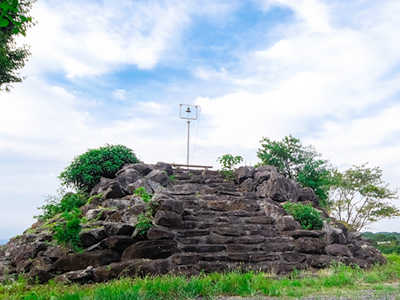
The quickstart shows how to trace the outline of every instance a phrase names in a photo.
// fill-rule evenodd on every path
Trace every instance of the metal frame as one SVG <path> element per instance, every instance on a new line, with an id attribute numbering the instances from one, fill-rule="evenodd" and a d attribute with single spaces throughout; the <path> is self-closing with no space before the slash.
<path id="1" fill-rule="evenodd" d="M 198 118 L 198 108 L 201 106 L 195 105 L 183 104 L 179 104 L 180 106 L 179 117 L 182 119 L 187 119 L 188 128 L 187 131 L 187 165 L 189 165 L 189 142 L 190 136 L 189 138 L 190 128 L 190 120 L 197 120 Z M 196 112 L 196 116 L 195 118 L 185 117 L 182 116 L 182 108 L 183 106 L 187 106 L 188 108 L 193 107 L 195 108 Z"/>

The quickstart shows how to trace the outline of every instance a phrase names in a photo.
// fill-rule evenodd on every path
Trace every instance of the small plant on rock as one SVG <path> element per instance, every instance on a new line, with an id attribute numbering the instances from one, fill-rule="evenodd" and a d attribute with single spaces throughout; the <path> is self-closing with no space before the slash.
<path id="1" fill-rule="evenodd" d="M 141 215 L 143 214 L 138 215 L 137 221 L 135 225 L 135 231 L 134 235 L 139 236 L 143 236 L 147 233 L 148 229 L 149 229 L 153 226 L 152 221 L 152 215 L 151 211 L 148 211 L 145 215 Z"/>
<path id="2" fill-rule="evenodd" d="M 171 182 L 175 182 L 177 179 L 177 175 L 170 175 L 169 178 Z"/>
<path id="3" fill-rule="evenodd" d="M 142 198 L 142 200 L 146 203 L 150 202 L 150 201 L 152 198 L 152 196 L 148 194 L 144 187 L 141 187 L 135 190 L 135 194 Z"/>
<path id="4" fill-rule="evenodd" d="M 222 166 L 222 167 L 219 171 L 220 173 L 224 175 L 227 180 L 233 180 L 234 178 L 234 172 L 236 168 L 233 167 L 243 161 L 243 157 L 239 156 L 235 156 L 235 157 L 230 154 L 226 154 L 221 157 L 218 157 L 217 162 L 219 162 Z"/>
<path id="5" fill-rule="evenodd" d="M 300 203 L 294 203 L 288 202 L 283 205 L 283 208 L 297 220 L 301 225 L 303 229 L 312 230 L 318 230 L 322 229 L 323 223 L 321 217 L 321 213 L 314 208 L 310 205 L 304 205 Z"/>
<path id="6" fill-rule="evenodd" d="M 55 233 L 53 237 L 57 242 L 59 244 L 63 244 L 68 245 L 69 243 L 74 251 L 81 251 L 80 233 L 82 229 L 81 224 L 81 213 L 79 209 L 75 208 L 75 209 L 69 212 L 64 212 L 61 217 L 67 222 L 54 225 L 53 229 Z"/>
<path id="7" fill-rule="evenodd" d="M 42 214 L 34 217 L 42 220 L 48 220 L 52 218 L 59 213 L 69 212 L 86 204 L 87 202 L 86 198 L 87 198 L 86 194 L 78 192 L 79 193 L 74 193 L 70 192 L 66 193 L 64 189 L 60 188 L 57 195 L 53 196 L 49 195 L 46 200 L 47 204 L 37 208 L 42 211 Z"/>

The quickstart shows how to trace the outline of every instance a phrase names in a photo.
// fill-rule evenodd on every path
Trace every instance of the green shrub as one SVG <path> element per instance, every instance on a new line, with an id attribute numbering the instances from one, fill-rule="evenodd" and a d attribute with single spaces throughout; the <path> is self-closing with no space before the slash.
<path id="1" fill-rule="evenodd" d="M 322 229 L 323 223 L 321 217 L 321 213 L 314 208 L 310 205 L 304 205 L 300 203 L 292 203 L 288 202 L 283 205 L 283 208 L 297 220 L 301 225 L 303 229 L 314 230 L 318 230 Z"/>
<path id="2" fill-rule="evenodd" d="M 226 154 L 221 157 L 218 157 L 217 162 L 219 162 L 222 166 L 222 167 L 219 171 L 220 173 L 224 175 L 227 180 L 234 180 L 234 173 L 235 169 L 234 166 L 242 162 L 243 158 L 240 156 L 234 156 L 230 154 Z"/>
<path id="3" fill-rule="evenodd" d="M 61 181 L 63 185 L 71 187 L 84 192 L 88 192 L 99 182 L 101 177 L 114 178 L 117 171 L 121 169 L 124 164 L 138 163 L 139 161 L 132 150 L 122 145 L 112 145 L 106 144 L 106 146 L 95 149 L 90 149 L 85 153 L 74 158 L 72 162 L 58 177 Z"/>
<path id="4" fill-rule="evenodd" d="M 81 225 L 81 218 L 80 220 L 81 213 L 79 209 L 75 208 L 75 209 L 69 212 L 64 212 L 61 217 L 67 222 L 58 224 L 53 227 L 54 233 L 53 237 L 57 242 L 59 244 L 63 244 L 68 245 L 69 243 L 74 251 L 81 251 L 80 233 L 82 228 Z"/>
<path id="5" fill-rule="evenodd" d="M 59 213 L 69 212 L 86 204 L 87 202 L 86 200 L 87 196 L 83 193 L 74 193 L 70 192 L 66 193 L 63 189 L 58 189 L 58 195 L 54 196 L 48 196 L 46 200 L 44 200 L 48 203 L 38 208 L 40 210 L 42 210 L 42 214 L 34 217 L 38 219 L 45 220 L 50 219 Z"/>

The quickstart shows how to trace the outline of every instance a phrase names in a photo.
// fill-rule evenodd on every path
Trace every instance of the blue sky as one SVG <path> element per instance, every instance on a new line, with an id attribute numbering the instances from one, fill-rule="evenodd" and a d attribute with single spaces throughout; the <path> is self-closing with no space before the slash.
<path id="1" fill-rule="evenodd" d="M 73 158 L 91 148 L 117 143 L 131 147 L 144 162 L 151 163 L 160 161 L 185 163 L 186 157 L 186 122 L 179 118 L 179 103 L 201 105 L 200 122 L 192 122 L 191 141 L 192 163 L 217 166 L 216 158 L 227 153 L 243 156 L 247 164 L 257 163 L 256 152 L 263 135 L 277 140 L 291 134 L 301 139 L 305 145 L 311 144 L 337 167 L 343 169 L 366 162 L 371 166 L 380 166 L 384 172 L 384 179 L 394 188 L 400 186 L 400 105 L 399 101 L 400 91 L 400 3 L 396 1 L 251 0 L 151 1 L 120 0 L 117 6 L 114 1 L 39 0 L 32 13 L 38 23 L 18 42 L 30 45 L 32 55 L 22 74 L 28 77 L 8 94 L 0 93 L 0 241 L 18 234 L 31 225 L 38 206 L 44 205 L 44 195 L 55 194 L 59 185 L 57 177 Z M 375 231 L 400 231 L 400 219 L 379 222 L 369 229 Z"/>

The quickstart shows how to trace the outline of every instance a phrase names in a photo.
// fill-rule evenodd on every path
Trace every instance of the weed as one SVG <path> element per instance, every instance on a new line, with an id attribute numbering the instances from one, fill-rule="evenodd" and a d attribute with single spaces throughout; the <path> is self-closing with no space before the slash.
<path id="1" fill-rule="evenodd" d="M 146 203 L 150 202 L 150 201 L 152 198 L 152 196 L 148 194 L 144 187 L 141 187 L 135 190 L 135 194 L 142 198 L 142 200 Z"/>
<path id="2" fill-rule="evenodd" d="M 53 196 L 49 195 L 45 201 L 48 203 L 37 209 L 42 210 L 42 214 L 34 217 L 43 220 L 48 220 L 52 218 L 59 213 L 69 212 L 86 204 L 86 195 L 81 193 L 74 193 L 70 192 L 66 193 L 64 189 L 60 188 L 57 195 Z"/>
<path id="3" fill-rule="evenodd" d="M 101 202 L 103 201 L 102 196 L 103 198 L 104 193 L 101 193 L 90 197 L 87 201 L 87 204 L 92 204 L 90 203 L 94 200 L 92 199 L 99 198 L 100 203 Z"/>
<path id="4" fill-rule="evenodd" d="M 175 182 L 176 181 L 178 176 L 176 175 L 170 175 L 169 178 L 171 182 Z"/>
<path id="5" fill-rule="evenodd" d="M 220 173 L 224 175 L 227 180 L 234 180 L 234 173 L 235 169 L 234 166 L 242 162 L 243 158 L 240 156 L 235 156 L 235 157 L 230 154 L 226 154 L 221 157 L 218 157 L 217 162 L 218 162 L 222 165 L 222 169 L 219 170 Z"/>
<path id="6" fill-rule="evenodd" d="M 54 229 L 55 233 L 53 237 L 59 244 L 63 244 L 67 245 L 70 244 L 73 250 L 78 252 L 81 251 L 80 234 L 82 228 L 80 219 L 81 213 L 76 207 L 74 210 L 69 212 L 63 212 L 62 217 L 67 222 L 55 225 L 53 229 Z"/>
<path id="7" fill-rule="evenodd" d="M 147 233 L 148 229 L 152 227 L 153 225 L 151 219 L 152 216 L 150 212 L 148 212 L 144 215 L 142 214 L 138 215 L 136 224 L 135 225 L 135 235 L 142 236 L 143 236 Z"/>

